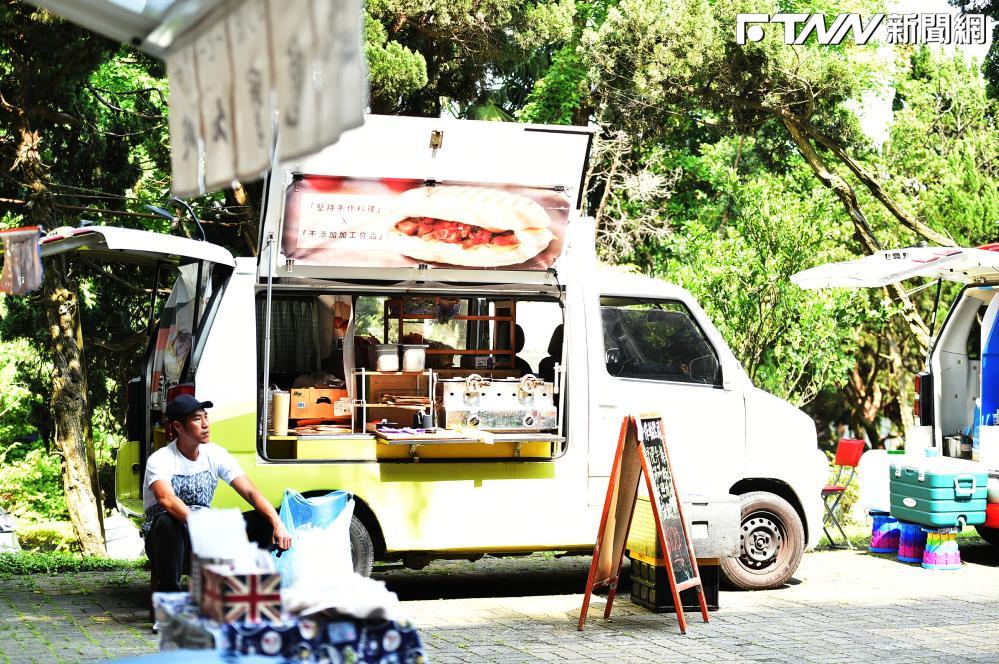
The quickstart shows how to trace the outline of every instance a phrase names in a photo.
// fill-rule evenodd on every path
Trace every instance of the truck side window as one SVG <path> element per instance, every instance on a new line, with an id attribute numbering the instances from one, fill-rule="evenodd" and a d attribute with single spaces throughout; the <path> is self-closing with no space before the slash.
<path id="1" fill-rule="evenodd" d="M 967 341 L 967 354 L 969 360 L 981 360 L 981 307 L 979 312 L 975 315 Z"/>
<path id="2" fill-rule="evenodd" d="M 195 262 L 180 267 L 169 296 L 159 312 L 151 380 L 151 394 L 154 405 L 165 404 L 167 390 L 174 385 L 190 380 L 190 370 L 196 337 L 203 325 L 222 287 L 229 268 L 204 261 L 200 266 L 201 283 L 198 285 L 199 263 Z"/>
<path id="3" fill-rule="evenodd" d="M 701 384 L 721 386 L 720 362 L 716 353 L 686 307 L 681 303 L 673 301 L 647 301 L 631 298 L 601 297 L 601 309 L 605 346 L 605 360 L 608 371 L 612 376 L 650 380 Z"/>

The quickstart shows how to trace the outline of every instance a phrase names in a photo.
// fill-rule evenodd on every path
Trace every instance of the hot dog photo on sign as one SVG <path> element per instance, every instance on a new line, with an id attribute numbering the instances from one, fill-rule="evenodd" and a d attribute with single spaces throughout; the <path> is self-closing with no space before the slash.
<path id="1" fill-rule="evenodd" d="M 421 261 L 472 267 L 497 267 L 522 263 L 544 251 L 555 237 L 550 230 L 551 220 L 543 207 L 526 196 L 503 190 L 482 187 L 437 185 L 412 189 L 397 197 L 390 234 L 392 243 L 402 254 Z"/>
<path id="2" fill-rule="evenodd" d="M 375 179 L 305 176 L 288 187 L 282 248 L 286 257 L 304 265 L 403 267 L 425 264 L 478 269 L 547 270 L 560 254 L 570 205 L 566 195 L 554 189 L 508 185 L 445 183 L 430 185 L 421 180 Z"/>

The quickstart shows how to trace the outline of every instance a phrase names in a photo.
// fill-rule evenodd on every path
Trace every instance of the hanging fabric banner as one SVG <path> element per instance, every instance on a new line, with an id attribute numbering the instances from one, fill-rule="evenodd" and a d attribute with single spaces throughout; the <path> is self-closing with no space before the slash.
<path id="1" fill-rule="evenodd" d="M 321 122 L 317 123 L 316 144 L 324 147 L 335 143 L 344 131 L 360 126 L 363 122 L 363 112 L 367 104 L 366 68 L 362 42 L 363 26 L 363 8 L 361 2 L 354 0 L 343 0 L 336 2 L 315 2 L 316 21 L 318 27 L 316 53 L 318 73 L 318 105 Z"/>
<path id="2" fill-rule="evenodd" d="M 205 152 L 205 188 L 210 191 L 229 186 L 235 178 L 235 148 L 232 100 L 233 83 L 228 41 L 225 21 L 219 21 L 206 31 L 195 43 L 198 83 Z"/>
<path id="3" fill-rule="evenodd" d="M 270 165 L 270 153 L 273 140 L 273 116 L 271 102 L 272 77 L 266 0 L 250 0 L 239 5 L 228 18 L 231 58 L 234 68 L 234 116 L 236 148 L 236 175 L 241 180 L 249 181 L 258 178 Z"/>
<path id="4" fill-rule="evenodd" d="M 296 158 L 319 150 L 316 141 L 318 118 L 318 105 L 315 80 L 313 75 L 315 55 L 315 25 L 309 0 L 269 0 L 272 36 L 275 46 L 275 83 L 278 99 L 278 159 L 282 161 Z"/>
<path id="5" fill-rule="evenodd" d="M 187 46 L 167 55 L 166 62 L 170 88 L 169 103 L 169 126 L 171 139 L 172 191 L 174 195 L 183 197 L 200 194 L 201 134 L 201 124 L 199 108 L 199 99 L 195 67 L 194 46 Z"/>
<path id="6" fill-rule="evenodd" d="M 363 6 L 360 0 L 249 0 L 232 4 L 232 10 L 221 19 L 184 36 L 187 42 L 166 56 L 170 88 L 169 106 L 173 177 L 172 193 L 185 198 L 229 186 L 235 180 L 256 180 L 270 167 L 276 128 L 278 161 L 287 161 L 318 152 L 337 141 L 343 131 L 361 126 L 367 102 L 367 83 L 363 44 Z"/>
<path id="7" fill-rule="evenodd" d="M 16 295 L 24 294 L 38 289 L 41 285 L 44 270 L 41 263 L 39 241 L 41 233 L 39 227 L 25 227 L 0 231 L 0 239 L 2 239 L 4 259 L 0 280 L 0 292 Z"/>

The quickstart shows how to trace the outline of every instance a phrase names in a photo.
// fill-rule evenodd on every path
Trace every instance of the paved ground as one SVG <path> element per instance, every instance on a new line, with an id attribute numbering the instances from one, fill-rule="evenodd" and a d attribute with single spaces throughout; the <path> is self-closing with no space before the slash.
<path id="1" fill-rule="evenodd" d="M 986 545 L 963 545 L 964 566 L 957 572 L 931 571 L 858 552 L 823 552 L 806 555 L 794 582 L 781 590 L 752 593 L 721 592 L 721 610 L 712 613 L 709 625 L 690 612 L 687 637 L 678 635 L 675 615 L 646 612 L 621 595 L 615 602 L 612 621 L 603 621 L 604 598 L 594 598 L 585 632 L 575 631 L 589 559 L 540 557 L 437 563 L 423 571 L 385 570 L 378 575 L 397 591 L 420 628 L 432 662 L 696 662 L 881 662 L 999 661 L 999 552 Z M 59 662 L 96 661 L 155 651 L 157 646 L 146 619 L 147 574 L 116 572 L 0 579 L 0 662 Z"/>

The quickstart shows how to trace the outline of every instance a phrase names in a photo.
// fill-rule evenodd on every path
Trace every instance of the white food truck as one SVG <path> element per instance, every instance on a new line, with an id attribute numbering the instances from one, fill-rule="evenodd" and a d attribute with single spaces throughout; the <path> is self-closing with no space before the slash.
<path id="1" fill-rule="evenodd" d="M 720 558 L 724 576 L 741 588 L 768 588 L 783 584 L 820 535 L 826 459 L 818 449 L 813 421 L 791 405 L 756 388 L 694 298 L 676 285 L 597 264 L 592 220 L 580 217 L 581 185 L 593 136 L 587 128 L 372 116 L 330 149 L 271 172 L 257 258 L 235 258 L 220 246 L 171 236 L 107 227 L 63 229 L 42 242 L 43 256 L 74 249 L 94 260 L 123 260 L 178 271 L 170 297 L 160 305 L 142 375 L 130 384 L 128 442 L 118 451 L 117 500 L 123 509 L 139 516 L 144 459 L 165 441 L 161 414 L 170 393 L 187 390 L 212 401 L 212 441 L 227 447 L 275 505 L 286 487 L 308 494 L 343 488 L 356 497 L 351 533 L 355 567 L 366 574 L 375 560 L 400 560 L 416 568 L 435 558 L 551 551 L 592 551 L 623 415 L 635 412 L 661 412 L 681 496 L 706 496 L 705 518 L 689 514 L 697 556 Z M 738 546 L 713 543 L 714 533 L 739 529 Z M 242 504 L 225 486 L 216 495 L 216 507 Z M 735 512 L 709 509 L 713 496 L 736 504 Z"/>

